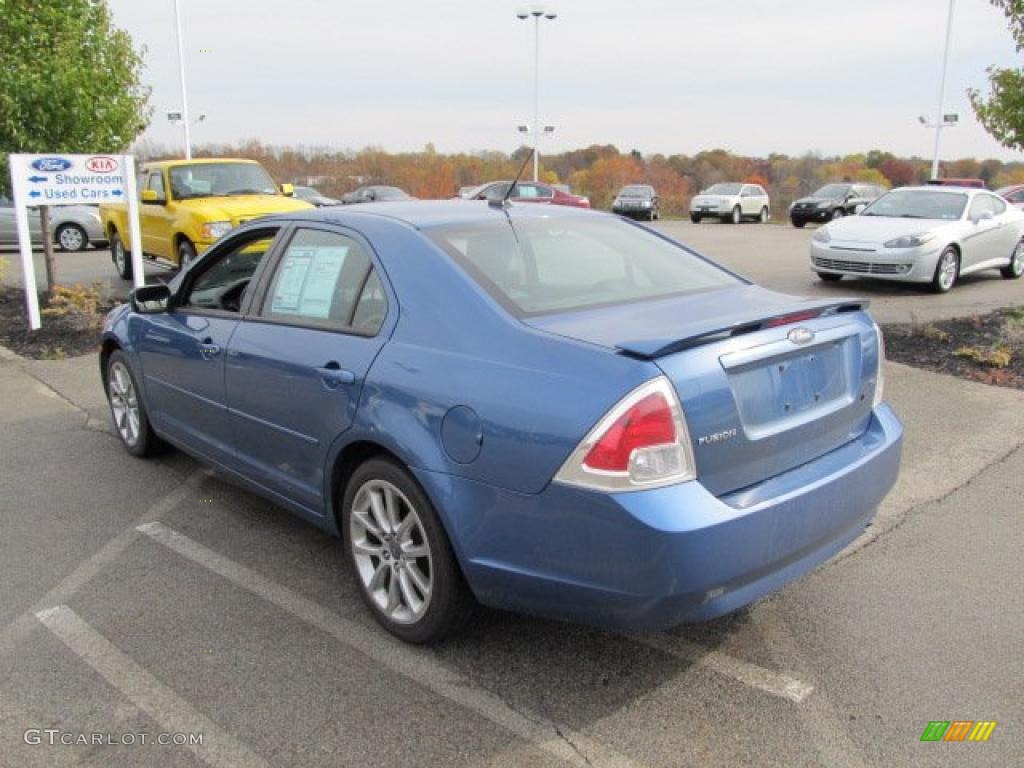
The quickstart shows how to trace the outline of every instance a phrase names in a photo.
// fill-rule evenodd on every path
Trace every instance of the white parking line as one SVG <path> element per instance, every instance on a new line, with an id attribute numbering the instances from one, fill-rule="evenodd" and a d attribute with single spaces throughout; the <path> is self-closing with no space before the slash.
<path id="1" fill-rule="evenodd" d="M 142 516 L 135 520 L 133 527 L 127 528 L 105 544 L 101 549 L 84 561 L 41 598 L 27 611 L 20 615 L 0 631 L 0 656 L 8 655 L 29 634 L 36 628 L 35 613 L 54 605 L 67 603 L 76 592 L 116 559 L 137 537 L 135 525 L 163 516 L 187 499 L 196 486 L 213 475 L 208 469 L 198 469 L 191 474 L 179 485 L 151 505 Z"/>
<path id="2" fill-rule="evenodd" d="M 65 606 L 59 606 L 36 613 L 37 618 L 71 650 L 142 711 L 148 715 L 170 734 L 203 734 L 203 744 L 182 744 L 204 762 L 216 768 L 269 768 L 269 763 L 253 753 L 218 725 L 196 711 L 185 701 L 117 648 L 105 637 Z"/>
<path id="3" fill-rule="evenodd" d="M 628 635 L 631 639 L 680 659 L 711 669 L 720 674 L 734 679 L 748 686 L 797 703 L 801 702 L 814 691 L 814 687 L 791 676 L 775 672 L 691 642 L 664 634 L 651 634 L 647 635 Z"/>
<path id="4" fill-rule="evenodd" d="M 574 766 L 602 766 L 626 768 L 639 765 L 613 750 L 538 714 L 521 709 L 514 709 L 499 697 L 481 688 L 464 676 L 436 660 L 428 651 L 390 641 L 379 631 L 372 630 L 336 614 L 307 598 L 209 549 L 159 522 L 151 522 L 138 526 L 138 530 L 171 550 L 265 600 L 414 682 L 513 733 L 542 750 Z"/>

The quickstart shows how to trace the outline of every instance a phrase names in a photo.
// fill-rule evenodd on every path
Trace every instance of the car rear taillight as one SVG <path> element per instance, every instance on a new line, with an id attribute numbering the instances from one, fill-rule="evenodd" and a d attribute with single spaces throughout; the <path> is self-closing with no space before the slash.
<path id="1" fill-rule="evenodd" d="M 555 478 L 558 482 L 602 490 L 625 491 L 662 486 L 694 479 L 695 469 L 691 444 L 684 416 L 672 385 L 664 376 L 646 383 L 626 396 L 592 429 L 561 468 Z"/>
<path id="2" fill-rule="evenodd" d="M 767 320 L 764 324 L 764 328 L 772 328 L 804 321 L 818 317 L 821 313 L 821 309 L 806 311 L 777 317 Z"/>

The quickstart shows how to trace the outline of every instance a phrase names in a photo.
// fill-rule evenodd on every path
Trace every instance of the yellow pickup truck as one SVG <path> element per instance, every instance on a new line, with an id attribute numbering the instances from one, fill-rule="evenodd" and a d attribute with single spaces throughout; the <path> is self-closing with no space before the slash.
<path id="1" fill-rule="evenodd" d="M 140 199 L 140 227 L 143 253 L 149 258 L 161 258 L 183 267 L 231 229 L 249 220 L 270 214 L 312 208 L 312 204 L 293 198 L 291 184 L 276 185 L 263 167 L 258 162 L 242 159 L 215 158 L 153 162 L 142 167 L 137 182 Z M 132 277 L 131 246 L 126 203 L 100 204 L 100 213 L 103 229 L 109 239 L 112 259 L 119 275 L 126 280 Z"/>

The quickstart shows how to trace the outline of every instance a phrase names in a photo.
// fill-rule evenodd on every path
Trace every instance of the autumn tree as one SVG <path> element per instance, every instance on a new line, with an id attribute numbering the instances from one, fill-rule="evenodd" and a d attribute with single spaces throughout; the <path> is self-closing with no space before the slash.
<path id="1" fill-rule="evenodd" d="M 968 95 L 973 109 L 979 121 L 992 136 L 1004 146 L 1013 149 L 1024 149 L 1024 69 L 999 68 L 994 66 L 987 69 L 990 91 L 986 97 L 978 89 L 968 89 Z M 1003 11 L 1009 23 L 1009 30 L 1014 40 L 1017 53 L 1024 51 L 1024 0 L 991 0 L 992 4 Z"/>

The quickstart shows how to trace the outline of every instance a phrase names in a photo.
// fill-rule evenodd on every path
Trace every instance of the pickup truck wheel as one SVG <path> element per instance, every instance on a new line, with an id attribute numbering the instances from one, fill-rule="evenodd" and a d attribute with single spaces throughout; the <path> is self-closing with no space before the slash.
<path id="1" fill-rule="evenodd" d="M 124 280 L 128 280 L 132 279 L 132 263 L 126 252 L 124 245 L 119 234 L 115 231 L 111 236 L 110 243 L 111 257 L 118 275 Z"/>
<path id="2" fill-rule="evenodd" d="M 179 269 L 185 269 L 197 256 L 196 250 L 192 243 L 187 240 L 183 240 L 179 243 L 178 250 L 178 263 Z"/>
<path id="3" fill-rule="evenodd" d="M 81 251 L 85 249 L 89 242 L 88 237 L 83 228 L 76 224 L 70 223 L 60 225 L 55 234 L 56 239 L 62 251 Z"/>

